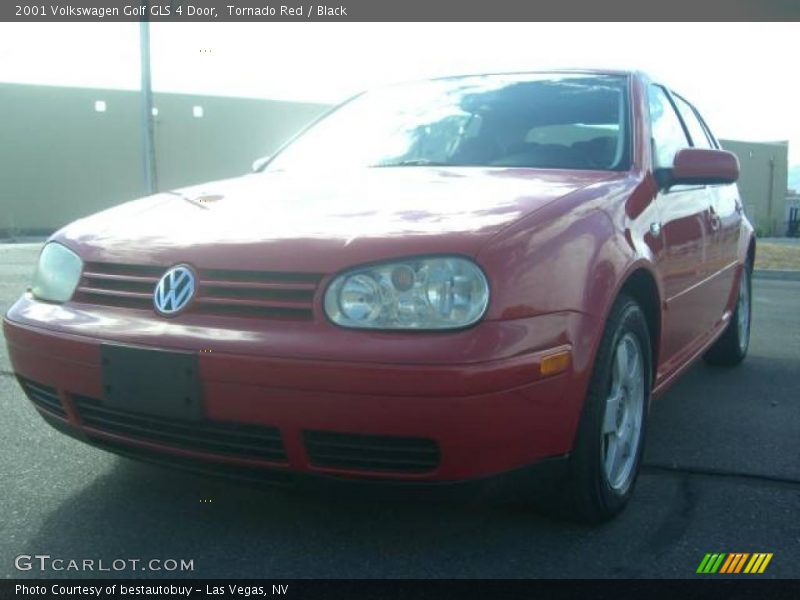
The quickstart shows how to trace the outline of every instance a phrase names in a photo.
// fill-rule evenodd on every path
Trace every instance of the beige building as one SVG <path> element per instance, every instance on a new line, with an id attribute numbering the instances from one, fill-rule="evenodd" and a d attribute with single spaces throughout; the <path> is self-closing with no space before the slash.
<path id="1" fill-rule="evenodd" d="M 723 147 L 737 155 L 740 163 L 740 178 L 738 183 L 746 213 L 760 236 L 783 236 L 787 234 L 788 220 L 787 192 L 788 170 L 788 142 L 750 142 L 731 140 L 719 140 Z"/>
<path id="2" fill-rule="evenodd" d="M 145 194 L 142 154 L 140 94 L 136 91 L 71 88 L 0 83 L 0 113 L 3 119 L 0 129 L 0 239 L 14 235 L 49 233 L 75 219 Z M 156 93 L 154 97 L 158 189 L 163 190 L 247 173 L 256 158 L 272 152 L 285 140 L 326 109 L 324 105 L 251 99 Z"/>

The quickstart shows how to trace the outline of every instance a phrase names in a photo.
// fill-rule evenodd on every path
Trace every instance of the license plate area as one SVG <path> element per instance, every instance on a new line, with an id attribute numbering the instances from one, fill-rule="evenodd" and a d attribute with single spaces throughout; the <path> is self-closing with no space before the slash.
<path id="1" fill-rule="evenodd" d="M 103 392 L 103 403 L 109 407 L 119 410 L 186 420 L 200 420 L 203 416 L 202 394 L 198 374 L 198 358 L 196 353 L 146 349 L 106 344 L 101 344 Z"/>

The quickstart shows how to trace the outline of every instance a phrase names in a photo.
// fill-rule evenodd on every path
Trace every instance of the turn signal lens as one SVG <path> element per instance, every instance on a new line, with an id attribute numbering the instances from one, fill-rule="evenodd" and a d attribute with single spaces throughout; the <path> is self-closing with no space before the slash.
<path id="1" fill-rule="evenodd" d="M 542 376 L 549 376 L 564 372 L 569 367 L 571 356 L 570 351 L 562 351 L 543 358 L 540 364 L 540 372 Z"/>

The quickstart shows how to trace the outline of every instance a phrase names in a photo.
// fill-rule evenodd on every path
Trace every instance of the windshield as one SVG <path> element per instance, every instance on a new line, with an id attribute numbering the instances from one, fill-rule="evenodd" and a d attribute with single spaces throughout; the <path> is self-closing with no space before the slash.
<path id="1" fill-rule="evenodd" d="M 337 109 L 280 152 L 269 164 L 268 170 L 420 166 L 438 165 L 618 170 L 628 168 L 628 137 L 627 79 L 621 76 L 575 74 L 513 74 L 462 77 L 391 86 L 362 94 Z"/>

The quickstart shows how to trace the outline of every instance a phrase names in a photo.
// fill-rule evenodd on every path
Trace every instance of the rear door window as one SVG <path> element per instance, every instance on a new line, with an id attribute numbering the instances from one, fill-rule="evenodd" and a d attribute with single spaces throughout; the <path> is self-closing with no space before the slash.
<path id="1" fill-rule="evenodd" d="M 678 110 L 688 130 L 691 140 L 693 146 L 699 148 L 714 148 L 702 124 L 698 118 L 694 108 L 679 96 L 673 95 Z"/>

